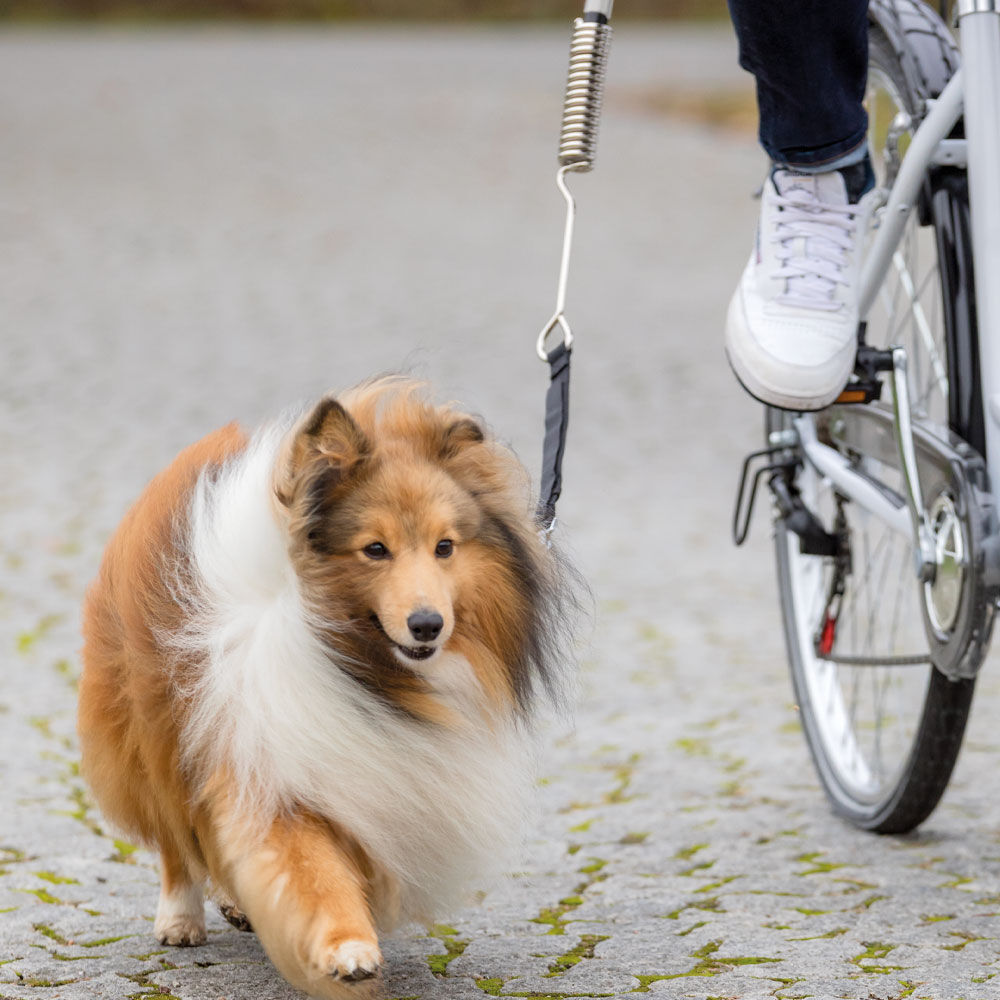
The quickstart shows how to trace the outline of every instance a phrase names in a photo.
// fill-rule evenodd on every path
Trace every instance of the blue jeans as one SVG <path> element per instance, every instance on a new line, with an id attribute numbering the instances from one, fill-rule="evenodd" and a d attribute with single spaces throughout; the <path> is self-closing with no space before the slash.
<path id="1" fill-rule="evenodd" d="M 867 76 L 867 0 L 727 0 L 739 43 L 739 64 L 756 77 L 760 144 L 776 164 L 812 170 L 842 166 L 862 160 L 866 148 L 867 116 L 862 104 Z"/>

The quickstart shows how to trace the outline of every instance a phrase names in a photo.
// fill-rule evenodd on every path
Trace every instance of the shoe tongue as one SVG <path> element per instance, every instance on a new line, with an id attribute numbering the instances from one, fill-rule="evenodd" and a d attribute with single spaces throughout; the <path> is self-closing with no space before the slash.
<path id="1" fill-rule="evenodd" d="M 822 203 L 842 205 L 848 204 L 846 185 L 842 174 L 838 171 L 819 173 L 803 173 L 790 170 L 775 170 L 773 176 L 773 182 L 779 194 L 785 196 L 795 191 L 802 191 L 813 196 Z"/>

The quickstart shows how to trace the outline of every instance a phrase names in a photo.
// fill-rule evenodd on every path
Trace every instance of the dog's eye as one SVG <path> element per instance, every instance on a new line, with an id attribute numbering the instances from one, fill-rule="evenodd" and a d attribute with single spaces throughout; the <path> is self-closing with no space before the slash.
<path id="1" fill-rule="evenodd" d="M 372 542 L 365 546 L 362 551 L 369 558 L 373 560 L 380 560 L 389 558 L 390 554 L 386 546 L 380 542 Z"/>
<path id="2" fill-rule="evenodd" d="M 440 558 L 448 558 L 453 554 L 454 544 L 451 539 L 443 539 L 437 543 L 435 551 L 436 556 Z"/>

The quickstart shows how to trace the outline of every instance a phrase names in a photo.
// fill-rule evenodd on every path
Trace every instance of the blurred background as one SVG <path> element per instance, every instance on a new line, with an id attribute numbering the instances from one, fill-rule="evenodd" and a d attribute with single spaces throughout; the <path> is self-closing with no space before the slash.
<path id="1" fill-rule="evenodd" d="M 130 20 L 181 19 L 311 20 L 361 19 L 366 20 L 503 20 L 544 21 L 575 15 L 581 5 L 569 0 L 5 0 L 0 6 L 0 16 L 18 19 L 87 19 Z M 625 0 L 614 13 L 616 23 L 623 18 L 659 19 L 664 18 L 711 19 L 725 16 L 725 0 Z"/>
<path id="2" fill-rule="evenodd" d="M 547 374 L 533 347 L 553 308 L 565 209 L 554 182 L 570 32 L 583 0 L 0 0 L 0 995 L 118 1000 L 128 996 L 291 998 L 253 940 L 211 916 L 211 945 L 156 958 L 149 929 L 157 898 L 156 859 L 106 827 L 78 773 L 75 726 L 80 604 L 110 533 L 146 482 L 184 446 L 234 417 L 249 426 L 382 370 L 413 372 L 484 418 L 538 476 Z M 725 309 L 751 246 L 765 161 L 756 144 L 753 82 L 740 68 L 723 0 L 618 0 L 596 169 L 571 179 L 579 210 L 566 311 L 577 337 L 559 538 L 590 583 L 593 613 L 579 633 L 580 686 L 575 731 L 560 722 L 544 739 L 539 809 L 518 876 L 441 929 L 408 931 L 387 944 L 387 996 L 481 1000 L 485 996 L 629 995 L 654 983 L 661 998 L 682 996 L 712 954 L 752 956 L 718 964 L 712 994 L 761 996 L 761 963 L 783 962 L 767 995 L 903 996 L 892 976 L 859 962 L 887 954 L 906 933 L 908 980 L 936 983 L 928 995 L 982 997 L 971 961 L 1000 962 L 982 921 L 1000 900 L 1000 799 L 995 795 L 1000 672 L 984 670 L 960 769 L 926 836 L 903 841 L 863 837 L 833 820 L 808 761 L 787 677 L 764 502 L 745 548 L 731 546 L 730 521 L 740 459 L 762 443 L 762 409 L 737 386 L 721 349 Z"/>

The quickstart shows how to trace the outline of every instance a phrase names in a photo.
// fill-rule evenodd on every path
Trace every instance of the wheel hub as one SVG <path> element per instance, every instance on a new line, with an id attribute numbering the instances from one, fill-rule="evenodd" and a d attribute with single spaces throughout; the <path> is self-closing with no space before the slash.
<path id="1" fill-rule="evenodd" d="M 961 605 L 967 565 L 966 548 L 961 522 L 952 499 L 947 493 L 941 493 L 935 500 L 928 512 L 934 546 L 935 573 L 933 581 L 924 584 L 924 598 L 929 621 L 937 632 L 946 634 L 955 626 Z"/>

